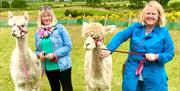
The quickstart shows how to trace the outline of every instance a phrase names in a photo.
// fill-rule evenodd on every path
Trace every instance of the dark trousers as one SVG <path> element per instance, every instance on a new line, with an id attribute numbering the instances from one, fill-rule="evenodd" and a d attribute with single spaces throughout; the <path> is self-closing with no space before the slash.
<path id="1" fill-rule="evenodd" d="M 46 69 L 46 74 L 49 81 L 51 87 L 51 91 L 60 91 L 61 85 L 63 90 L 64 91 L 73 91 L 71 80 L 71 68 L 70 68 L 62 72 L 58 71 L 60 70 L 47 71 Z"/>
<path id="2" fill-rule="evenodd" d="M 144 85 L 144 81 L 138 81 L 138 82 L 137 86 L 136 91 L 145 91 Z"/>

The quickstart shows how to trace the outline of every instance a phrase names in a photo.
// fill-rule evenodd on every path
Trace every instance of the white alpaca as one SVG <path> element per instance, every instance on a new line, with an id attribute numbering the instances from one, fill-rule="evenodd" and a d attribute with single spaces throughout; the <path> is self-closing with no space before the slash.
<path id="1" fill-rule="evenodd" d="M 13 16 L 13 15 L 10 11 L 9 14 L 9 19 L 8 23 L 11 27 L 12 25 L 12 36 L 16 38 L 16 48 L 13 50 L 11 58 L 10 66 L 10 70 L 11 76 L 14 82 L 15 86 L 15 90 L 18 91 L 38 91 L 39 89 L 39 85 L 40 69 L 36 55 L 28 46 L 27 31 L 28 33 L 27 29 L 28 19 L 29 19 L 28 14 L 29 13 L 25 12 L 24 16 Z"/>
<path id="2" fill-rule="evenodd" d="M 100 58 L 101 50 L 102 48 L 106 48 L 104 44 L 103 43 L 103 34 L 108 31 L 111 31 L 115 29 L 115 25 L 103 27 L 100 23 L 88 23 L 90 24 L 84 23 L 83 26 L 82 33 L 83 31 L 83 36 L 87 37 L 86 38 L 84 45 L 85 49 L 86 49 L 85 58 L 85 75 L 86 91 L 111 91 L 112 72 L 112 57 L 111 55 L 103 59 Z"/>

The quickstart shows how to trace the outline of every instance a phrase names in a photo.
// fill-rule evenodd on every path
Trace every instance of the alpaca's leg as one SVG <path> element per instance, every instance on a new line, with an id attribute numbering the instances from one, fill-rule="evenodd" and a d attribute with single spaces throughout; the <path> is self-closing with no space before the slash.
<path id="1" fill-rule="evenodd" d="M 89 91 L 89 86 L 86 86 L 86 91 Z"/>
<path id="2" fill-rule="evenodd" d="M 34 91 L 39 91 L 39 86 L 38 88 L 31 90 Z"/>
<path id="3" fill-rule="evenodd" d="M 108 91 L 111 91 L 111 86 L 110 84 Z"/>
<path id="4" fill-rule="evenodd" d="M 105 89 L 99 89 L 96 91 L 111 91 L 111 88 L 107 88 Z"/>
<path id="5" fill-rule="evenodd" d="M 96 91 L 94 90 L 89 86 L 86 86 L 86 91 Z"/>
<path id="6" fill-rule="evenodd" d="M 26 85 L 24 82 L 20 82 L 19 80 L 18 85 L 16 91 L 25 91 L 23 89 L 27 88 L 25 87 Z"/>
<path id="7" fill-rule="evenodd" d="M 31 91 L 31 88 L 29 84 L 24 80 L 19 80 L 17 83 L 17 87 L 16 91 Z"/>
<path id="8" fill-rule="evenodd" d="M 34 90 L 31 91 L 39 91 L 39 82 L 33 83 L 36 85 L 32 86 L 32 83 L 31 85 L 32 87 L 30 88 Z"/>
<path id="9" fill-rule="evenodd" d="M 105 89 L 107 90 L 100 90 L 103 91 L 112 91 L 109 89 Z"/>
<path id="10" fill-rule="evenodd" d="M 16 83 L 15 86 L 15 91 L 18 91 L 18 87 Z"/>
<path id="11" fill-rule="evenodd" d="M 105 91 L 111 91 L 111 88 L 106 88 L 108 89 L 102 90 Z"/>

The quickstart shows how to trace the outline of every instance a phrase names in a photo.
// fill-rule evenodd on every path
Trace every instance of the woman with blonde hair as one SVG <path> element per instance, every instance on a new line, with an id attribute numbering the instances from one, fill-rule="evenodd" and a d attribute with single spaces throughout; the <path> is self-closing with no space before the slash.
<path id="1" fill-rule="evenodd" d="M 72 65 L 71 61 L 70 54 L 72 47 L 72 43 L 69 35 L 67 31 L 63 25 L 59 24 L 57 24 L 57 21 L 52 9 L 48 6 L 43 6 L 39 12 L 38 21 L 37 19 L 38 29 L 35 35 L 36 53 L 38 57 L 42 62 L 43 66 L 51 87 L 51 91 L 60 91 L 60 87 L 62 86 L 63 91 L 73 91 L 71 80 L 71 71 Z"/>
<path id="2" fill-rule="evenodd" d="M 130 26 L 122 31 L 119 32 L 115 35 L 107 46 L 107 50 L 102 50 L 101 57 L 103 58 L 109 55 L 115 51 L 121 44 L 130 38 L 130 46 L 129 53 L 126 63 L 125 61 L 125 65 L 123 73 L 123 77 L 122 90 L 125 91 L 168 91 L 168 86 L 167 82 L 168 80 L 167 75 L 165 69 L 165 64 L 172 60 L 174 56 L 174 45 L 171 37 L 166 27 L 164 27 L 165 23 L 165 18 L 164 11 L 161 5 L 156 1 L 150 1 L 145 7 L 142 11 L 140 15 L 140 22 L 136 22 L 134 23 Z"/>

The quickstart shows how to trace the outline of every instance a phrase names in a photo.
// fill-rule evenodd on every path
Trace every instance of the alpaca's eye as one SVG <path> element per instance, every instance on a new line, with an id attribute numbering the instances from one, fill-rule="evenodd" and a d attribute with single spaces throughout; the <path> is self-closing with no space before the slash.
<path id="1" fill-rule="evenodd" d="M 13 26 L 17 25 L 15 24 L 11 25 Z"/>
<path id="2" fill-rule="evenodd" d="M 93 39 L 98 40 L 98 37 L 93 37 Z"/>
<path id="3" fill-rule="evenodd" d="M 94 37 L 94 35 L 92 34 L 89 36 Z"/>
<path id="4" fill-rule="evenodd" d="M 24 27 L 24 25 L 21 25 L 21 27 Z"/>

